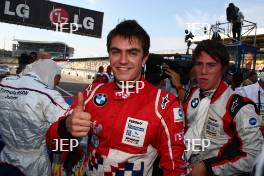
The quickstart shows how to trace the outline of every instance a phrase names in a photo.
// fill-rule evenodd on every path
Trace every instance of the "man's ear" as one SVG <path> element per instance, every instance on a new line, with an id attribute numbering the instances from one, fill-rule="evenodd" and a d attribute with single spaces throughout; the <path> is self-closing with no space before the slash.
<path id="1" fill-rule="evenodd" d="M 143 57 L 142 66 L 145 65 L 149 57 L 149 53 L 147 54 Z"/>

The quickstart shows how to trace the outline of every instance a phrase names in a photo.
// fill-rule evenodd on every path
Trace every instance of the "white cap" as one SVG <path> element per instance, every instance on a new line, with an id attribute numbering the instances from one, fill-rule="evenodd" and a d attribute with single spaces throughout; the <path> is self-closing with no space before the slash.
<path id="1" fill-rule="evenodd" d="M 262 71 L 259 76 L 259 78 L 263 83 L 264 81 L 264 71 Z"/>

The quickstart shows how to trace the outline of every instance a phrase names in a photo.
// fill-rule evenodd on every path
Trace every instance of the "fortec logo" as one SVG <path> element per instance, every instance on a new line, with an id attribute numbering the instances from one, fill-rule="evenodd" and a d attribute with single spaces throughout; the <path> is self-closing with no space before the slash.
<path id="1" fill-rule="evenodd" d="M 78 30 L 78 24 L 76 23 L 68 23 L 69 21 L 69 14 L 65 9 L 61 8 L 54 8 L 49 14 L 49 18 L 52 24 L 56 26 L 56 31 L 64 32 L 62 31 L 65 30 L 70 30 L 70 33 L 74 33 L 73 32 Z M 64 26 L 69 25 L 70 25 L 69 28 Z"/>
<path id="2" fill-rule="evenodd" d="M 143 122 L 141 122 L 129 119 L 129 122 L 140 125 L 142 125 Z"/>

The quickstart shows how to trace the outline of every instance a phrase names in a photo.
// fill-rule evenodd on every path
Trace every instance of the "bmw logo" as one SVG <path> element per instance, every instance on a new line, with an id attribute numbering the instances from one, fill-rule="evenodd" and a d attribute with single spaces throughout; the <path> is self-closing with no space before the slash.
<path id="1" fill-rule="evenodd" d="M 249 124 L 253 126 L 257 124 L 257 119 L 255 117 L 251 117 L 249 120 Z"/>
<path id="2" fill-rule="evenodd" d="M 183 117 L 183 113 L 182 109 L 179 109 L 178 113 L 180 117 Z"/>
<path id="3" fill-rule="evenodd" d="M 107 100 L 107 96 L 104 94 L 97 94 L 94 98 L 94 103 L 98 106 L 104 106 L 102 105 L 106 104 Z"/>
<path id="4" fill-rule="evenodd" d="M 191 106 L 192 108 L 196 108 L 197 107 L 199 103 L 199 99 L 198 98 L 194 98 L 191 102 Z"/>

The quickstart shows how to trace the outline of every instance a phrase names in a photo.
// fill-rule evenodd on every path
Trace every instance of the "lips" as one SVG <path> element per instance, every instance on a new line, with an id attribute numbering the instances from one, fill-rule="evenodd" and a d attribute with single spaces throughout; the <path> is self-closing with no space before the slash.
<path id="1" fill-rule="evenodd" d="M 204 78 L 199 78 L 198 81 L 199 79 L 199 83 L 207 83 L 208 81 L 208 79 Z"/>
<path id="2" fill-rule="evenodd" d="M 129 70 L 129 68 L 125 67 L 118 67 L 117 69 L 121 71 L 125 71 Z"/>
<path id="3" fill-rule="evenodd" d="M 197 78 L 200 80 L 209 80 L 206 78 Z"/>

